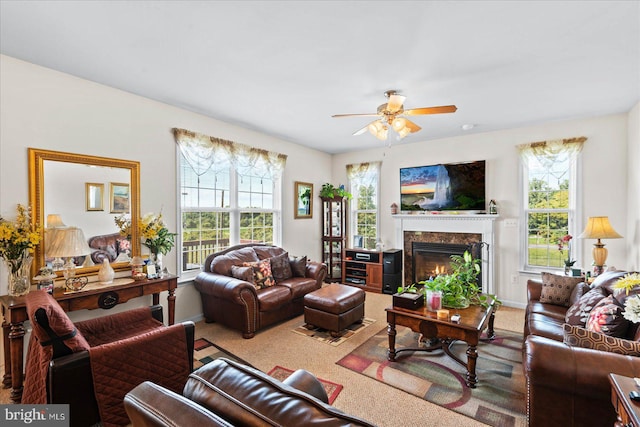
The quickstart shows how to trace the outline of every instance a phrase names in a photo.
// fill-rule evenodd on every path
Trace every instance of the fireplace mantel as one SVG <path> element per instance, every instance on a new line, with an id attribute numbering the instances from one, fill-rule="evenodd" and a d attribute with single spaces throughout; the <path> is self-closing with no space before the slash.
<path id="1" fill-rule="evenodd" d="M 496 249 L 494 243 L 494 222 L 500 215 L 476 214 L 397 214 L 392 216 L 395 222 L 395 243 L 398 248 L 404 248 L 404 231 L 455 233 L 476 233 L 482 235 L 482 239 L 488 246 L 483 248 L 482 267 L 482 278 L 484 290 L 491 294 L 495 293 L 496 285 L 494 279 L 494 254 Z"/>

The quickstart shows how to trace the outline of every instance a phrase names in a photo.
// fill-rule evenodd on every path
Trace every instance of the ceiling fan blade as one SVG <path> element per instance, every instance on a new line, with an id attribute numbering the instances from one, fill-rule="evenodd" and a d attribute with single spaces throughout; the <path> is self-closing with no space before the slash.
<path id="1" fill-rule="evenodd" d="M 358 136 L 364 133 L 368 130 L 369 124 L 367 124 L 367 125 L 353 133 L 353 136 Z"/>
<path id="2" fill-rule="evenodd" d="M 399 95 L 393 94 L 389 96 L 389 100 L 387 104 L 387 110 L 392 113 L 399 111 L 402 107 L 406 98 L 407 97 Z"/>
<path id="3" fill-rule="evenodd" d="M 365 113 L 361 114 L 340 114 L 332 115 L 332 117 L 336 118 L 345 117 L 364 116 L 373 116 L 371 117 L 379 116 L 379 114 L 377 113 Z"/>
<path id="4" fill-rule="evenodd" d="M 413 122 L 407 119 L 405 119 L 405 126 L 410 129 L 410 132 L 413 133 L 417 132 L 421 130 L 421 127 L 416 124 Z"/>
<path id="5" fill-rule="evenodd" d="M 421 108 L 417 108 L 406 110 L 404 110 L 404 114 L 409 115 L 419 115 L 432 114 L 451 113 L 455 112 L 458 108 L 454 105 L 450 105 L 446 106 L 428 107 Z"/>

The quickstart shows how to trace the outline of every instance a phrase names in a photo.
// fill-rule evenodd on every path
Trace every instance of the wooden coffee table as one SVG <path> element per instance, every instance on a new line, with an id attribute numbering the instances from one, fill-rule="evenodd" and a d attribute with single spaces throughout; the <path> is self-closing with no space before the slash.
<path id="1" fill-rule="evenodd" d="M 454 360 L 467 368 L 466 383 L 468 387 L 475 388 L 478 381 L 476 373 L 476 363 L 478 355 L 477 348 L 482 332 L 487 328 L 487 339 L 491 341 L 494 337 L 495 300 L 487 308 L 479 305 L 473 305 L 465 309 L 449 309 L 451 315 L 458 313 L 461 317 L 459 323 L 437 319 L 436 313 L 428 311 L 426 307 L 415 310 L 406 309 L 397 307 L 390 307 L 386 309 L 388 326 L 387 330 L 389 343 L 388 354 L 388 360 L 394 362 L 398 353 L 405 351 L 425 351 L 429 352 L 441 349 Z M 406 326 L 415 332 L 422 333 L 425 338 L 430 339 L 432 343 L 425 347 L 395 349 L 396 325 Z M 467 358 L 466 362 L 454 355 L 449 348 L 457 339 L 467 343 Z"/>

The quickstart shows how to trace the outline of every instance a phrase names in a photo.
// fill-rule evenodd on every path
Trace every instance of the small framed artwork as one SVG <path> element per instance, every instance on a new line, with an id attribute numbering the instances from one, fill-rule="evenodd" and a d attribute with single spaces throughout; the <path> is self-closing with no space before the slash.
<path id="1" fill-rule="evenodd" d="M 130 188 L 128 183 L 118 183 L 110 182 L 110 213 L 129 213 L 130 201 Z"/>
<path id="2" fill-rule="evenodd" d="M 312 218 L 313 208 L 313 184 L 302 182 L 295 182 L 295 188 L 294 192 L 295 198 L 294 208 L 295 206 L 294 217 L 296 219 Z"/>
<path id="3" fill-rule="evenodd" d="M 364 240 L 362 235 L 355 235 L 353 236 L 354 242 L 354 248 L 363 248 L 363 244 Z"/>
<path id="4" fill-rule="evenodd" d="M 103 199 L 104 201 L 104 184 L 100 183 L 90 183 L 85 183 L 85 188 L 86 210 L 89 211 L 104 211 Z"/>

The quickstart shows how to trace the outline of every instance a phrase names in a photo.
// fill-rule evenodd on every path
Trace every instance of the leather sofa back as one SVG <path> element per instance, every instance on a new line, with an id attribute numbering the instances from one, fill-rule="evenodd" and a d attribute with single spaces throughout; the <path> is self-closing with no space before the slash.
<path id="1" fill-rule="evenodd" d="M 310 395 L 278 381 L 259 370 L 222 358 L 205 365 L 190 375 L 183 392 L 184 396 L 221 416 L 228 422 L 234 425 L 263 425 L 310 426 L 318 424 L 324 426 L 371 426 L 367 421 L 346 414 Z"/>

